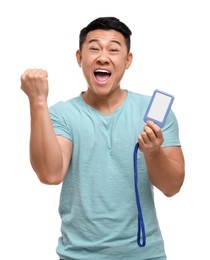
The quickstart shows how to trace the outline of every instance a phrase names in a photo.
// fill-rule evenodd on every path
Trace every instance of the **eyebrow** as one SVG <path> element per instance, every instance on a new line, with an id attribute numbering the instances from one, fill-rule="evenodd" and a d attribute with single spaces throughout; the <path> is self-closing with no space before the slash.
<path id="1" fill-rule="evenodd" d="M 115 40 L 111 40 L 110 43 L 115 43 L 119 45 L 120 47 L 121 45 L 121 43 L 119 41 Z M 95 39 L 90 39 L 88 43 L 89 44 L 93 42 L 97 42 L 98 44 L 99 40 Z"/>

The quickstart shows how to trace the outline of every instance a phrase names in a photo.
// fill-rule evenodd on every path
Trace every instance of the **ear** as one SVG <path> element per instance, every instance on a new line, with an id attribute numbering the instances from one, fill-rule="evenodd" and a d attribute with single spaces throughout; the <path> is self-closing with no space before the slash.
<path id="1" fill-rule="evenodd" d="M 129 68 L 132 62 L 133 58 L 133 56 L 131 52 L 129 52 L 127 57 L 127 61 L 126 68 L 127 70 Z"/>
<path id="2" fill-rule="evenodd" d="M 76 58 L 79 66 L 81 67 L 81 64 L 82 58 L 80 50 L 77 50 L 76 53 Z"/>

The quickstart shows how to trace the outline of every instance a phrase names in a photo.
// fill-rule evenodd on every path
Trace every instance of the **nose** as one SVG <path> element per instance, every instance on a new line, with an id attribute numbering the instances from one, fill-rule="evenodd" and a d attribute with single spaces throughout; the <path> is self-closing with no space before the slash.
<path id="1" fill-rule="evenodd" d="M 97 58 L 97 62 L 101 64 L 105 64 L 109 63 L 109 59 L 108 55 L 106 51 L 101 51 L 98 57 Z"/>

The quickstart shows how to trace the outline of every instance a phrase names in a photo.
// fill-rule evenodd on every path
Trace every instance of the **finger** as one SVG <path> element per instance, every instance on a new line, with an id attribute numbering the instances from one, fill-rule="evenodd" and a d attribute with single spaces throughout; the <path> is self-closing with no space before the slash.
<path id="1" fill-rule="evenodd" d="M 23 79 L 27 77 L 36 77 L 40 75 L 43 76 L 47 77 L 48 75 L 47 71 L 42 69 L 28 69 L 22 74 L 21 79 Z"/>
<path id="2" fill-rule="evenodd" d="M 139 137 L 140 137 L 140 138 L 144 144 L 147 144 L 151 142 L 146 131 L 143 130 Z"/>
<path id="3" fill-rule="evenodd" d="M 24 78 L 25 80 L 26 75 L 28 75 L 31 70 L 32 69 L 28 69 L 26 70 L 25 70 L 23 74 L 21 76 L 21 82 Z"/>
<path id="4" fill-rule="evenodd" d="M 144 126 L 144 131 L 146 134 L 147 138 L 150 142 L 154 142 L 157 138 L 156 134 L 155 133 L 152 128 L 147 125 Z"/>
<path id="5" fill-rule="evenodd" d="M 147 121 L 146 126 L 147 126 L 151 129 L 152 129 L 153 132 L 157 138 L 162 138 L 163 137 L 161 128 L 156 124 L 155 123 L 151 121 Z"/>
<path id="6" fill-rule="evenodd" d="M 44 77 L 48 77 L 48 72 L 45 70 L 41 70 L 40 74 Z"/>
<path id="7" fill-rule="evenodd" d="M 27 69 L 21 76 L 20 81 L 21 79 L 21 89 L 23 89 L 23 85 L 24 85 L 26 80 L 31 78 L 35 70 L 36 69 Z"/>
<path id="8" fill-rule="evenodd" d="M 34 70 L 33 70 L 29 72 L 32 76 L 37 77 L 47 77 L 48 75 L 46 70 L 40 69 L 36 69 Z"/>

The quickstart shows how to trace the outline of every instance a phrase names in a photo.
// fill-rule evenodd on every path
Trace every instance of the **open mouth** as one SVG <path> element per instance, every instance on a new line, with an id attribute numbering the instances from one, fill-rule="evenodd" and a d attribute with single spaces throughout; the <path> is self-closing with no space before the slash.
<path id="1" fill-rule="evenodd" d="M 98 69 L 94 71 L 94 75 L 97 81 L 101 83 L 103 83 L 107 82 L 107 81 L 110 77 L 111 76 L 111 72 L 107 70 L 104 70 Z"/>

